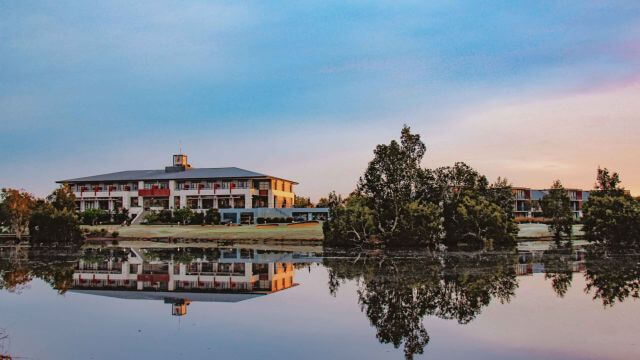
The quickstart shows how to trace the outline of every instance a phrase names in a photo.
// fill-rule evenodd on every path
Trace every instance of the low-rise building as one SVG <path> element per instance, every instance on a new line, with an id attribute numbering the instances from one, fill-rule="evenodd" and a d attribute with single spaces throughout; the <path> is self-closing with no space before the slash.
<path id="1" fill-rule="evenodd" d="M 543 197 L 549 193 L 549 189 L 534 189 L 522 187 L 513 187 L 514 199 L 514 203 L 513 212 L 515 217 L 524 217 L 528 218 L 533 217 L 542 217 L 542 209 L 540 203 Z M 566 189 L 571 200 L 571 208 L 576 219 L 582 218 L 582 208 L 584 203 L 588 200 L 590 192 L 579 189 Z"/>
<path id="2" fill-rule="evenodd" d="M 252 222 L 259 217 L 286 217 L 303 214 L 307 219 L 314 218 L 314 214 L 326 214 L 326 210 L 318 209 L 292 209 L 294 202 L 294 186 L 299 183 L 291 180 L 234 167 L 216 168 L 194 168 L 187 162 L 187 155 L 179 154 L 173 156 L 173 164 L 162 170 L 131 170 L 57 181 L 70 187 L 77 198 L 76 207 L 78 211 L 96 208 L 111 211 L 118 209 L 127 209 L 131 215 L 138 215 L 146 211 L 172 210 L 188 207 L 196 211 L 205 211 L 209 209 L 219 209 L 224 219 L 234 222 Z"/>

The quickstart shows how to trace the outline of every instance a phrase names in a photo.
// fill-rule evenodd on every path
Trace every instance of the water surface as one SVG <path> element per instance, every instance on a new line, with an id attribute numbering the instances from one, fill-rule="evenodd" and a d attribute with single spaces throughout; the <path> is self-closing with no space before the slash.
<path id="1" fill-rule="evenodd" d="M 318 253 L 246 248 L 137 249 L 133 248 L 46 250 L 6 247 L 0 251 L 0 355 L 34 359 L 191 358 L 278 359 L 283 357 L 315 359 L 344 358 L 398 359 L 402 358 L 491 359 L 629 359 L 640 358 L 640 303 L 637 299 L 640 274 L 640 264 L 636 256 L 592 257 L 583 252 L 530 252 L 490 254 L 468 253 L 434 255 L 417 252 L 352 254 L 333 252 Z"/>

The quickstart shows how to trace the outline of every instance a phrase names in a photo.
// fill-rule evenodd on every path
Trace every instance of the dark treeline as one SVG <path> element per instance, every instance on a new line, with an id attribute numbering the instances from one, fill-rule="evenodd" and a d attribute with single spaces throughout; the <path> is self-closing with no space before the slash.
<path id="1" fill-rule="evenodd" d="M 0 196 L 0 226 L 7 228 L 19 239 L 28 232 L 31 242 L 35 244 L 44 244 L 78 242 L 82 240 L 82 235 L 78 215 L 75 210 L 75 195 L 66 187 L 62 186 L 57 189 L 46 199 L 38 199 L 26 192 L 13 189 L 2 189 Z"/>
<path id="2" fill-rule="evenodd" d="M 418 134 L 412 134 L 407 126 L 402 129 L 400 142 L 393 140 L 389 145 L 381 144 L 376 147 L 373 159 L 360 179 L 356 190 L 345 199 L 332 192 L 329 196 L 330 218 L 324 225 L 325 242 L 332 245 L 344 245 L 376 243 L 392 246 L 424 246 L 434 249 L 441 244 L 454 249 L 462 244 L 477 248 L 483 247 L 510 246 L 514 245 L 517 227 L 512 218 L 513 196 L 511 186 L 504 178 L 490 184 L 486 177 L 464 163 L 457 163 L 453 166 L 434 169 L 422 168 L 421 163 L 427 149 Z"/>
<path id="3" fill-rule="evenodd" d="M 461 246 L 476 249 L 483 248 L 487 249 L 513 247 L 519 229 L 513 217 L 514 195 L 512 187 L 506 179 L 500 178 L 490 184 L 486 177 L 466 164 L 460 162 L 448 167 L 434 169 L 422 168 L 421 163 L 426 153 L 426 147 L 418 134 L 413 134 L 406 125 L 402 130 L 400 140 L 376 146 L 374 156 L 354 191 L 345 199 L 333 192 L 324 200 L 330 209 L 330 218 L 323 226 L 326 244 L 334 246 L 387 246 L 391 247 L 414 246 L 455 249 Z M 640 202 L 621 187 L 619 175 L 604 169 L 598 169 L 597 184 L 583 208 L 583 220 L 585 237 L 594 243 L 612 248 L 627 249 L 640 247 Z M 542 200 L 536 202 L 559 246 L 563 237 L 567 238 L 570 247 L 575 219 L 567 191 L 557 179 Z"/>

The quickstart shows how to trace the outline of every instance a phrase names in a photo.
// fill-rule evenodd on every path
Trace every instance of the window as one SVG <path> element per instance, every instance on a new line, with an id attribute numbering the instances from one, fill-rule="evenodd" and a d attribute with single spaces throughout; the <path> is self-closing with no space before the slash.
<path id="1" fill-rule="evenodd" d="M 261 181 L 259 184 L 259 190 L 269 190 L 270 186 L 270 182 L 268 181 Z"/>
<path id="2" fill-rule="evenodd" d="M 237 183 L 237 188 L 241 189 L 245 189 L 248 188 L 248 184 L 247 180 L 238 180 Z"/>
<path id="3" fill-rule="evenodd" d="M 228 198 L 222 198 L 218 199 L 218 208 L 230 208 L 230 199 Z"/>
<path id="4" fill-rule="evenodd" d="M 198 198 L 188 197 L 187 200 L 187 207 L 192 209 L 196 209 L 199 208 L 198 203 Z"/>
<path id="5" fill-rule="evenodd" d="M 203 198 L 202 201 L 202 208 L 205 209 L 209 209 L 213 208 L 213 198 Z"/>
<path id="6" fill-rule="evenodd" d="M 130 200 L 130 207 L 139 207 L 139 199 L 136 195 L 136 197 L 131 197 Z"/>

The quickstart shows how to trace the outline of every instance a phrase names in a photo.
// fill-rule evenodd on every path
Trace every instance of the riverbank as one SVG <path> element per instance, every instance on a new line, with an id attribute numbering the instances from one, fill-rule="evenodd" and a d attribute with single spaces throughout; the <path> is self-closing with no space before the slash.
<path id="1" fill-rule="evenodd" d="M 553 234 L 548 230 L 548 226 L 544 224 L 519 224 L 518 241 L 539 240 L 553 240 Z M 576 239 L 581 239 L 585 236 L 582 230 L 582 225 L 573 225 L 573 237 Z"/>
<path id="2" fill-rule="evenodd" d="M 230 226 L 166 225 L 137 225 L 125 226 L 113 225 L 81 226 L 85 229 L 97 231 L 104 229 L 107 233 L 104 237 L 88 239 L 88 242 L 106 242 L 115 240 L 121 242 L 152 241 L 156 243 L 171 243 L 175 241 L 182 243 L 189 243 L 231 241 L 252 244 L 263 242 L 281 243 L 289 245 L 323 242 L 322 223 L 303 223 L 290 225 L 282 224 Z M 520 224 L 517 242 L 538 241 L 550 241 L 554 238 L 545 224 Z M 582 225 L 574 225 L 574 240 L 579 240 L 583 238 Z M 117 232 L 117 237 L 112 236 L 113 232 Z M 6 239 L 10 239 L 10 235 L 6 235 Z"/>
<path id="3" fill-rule="evenodd" d="M 114 232 L 118 232 L 117 238 L 127 240 L 136 239 L 191 239 L 215 241 L 227 240 L 260 241 L 270 240 L 283 241 L 323 241 L 322 227 L 320 223 L 303 223 L 289 225 L 281 224 L 265 225 L 219 226 L 179 225 L 141 225 L 121 226 L 117 225 L 93 226 L 83 226 L 84 229 L 97 230 L 105 229 L 108 233 L 107 238 Z"/>

